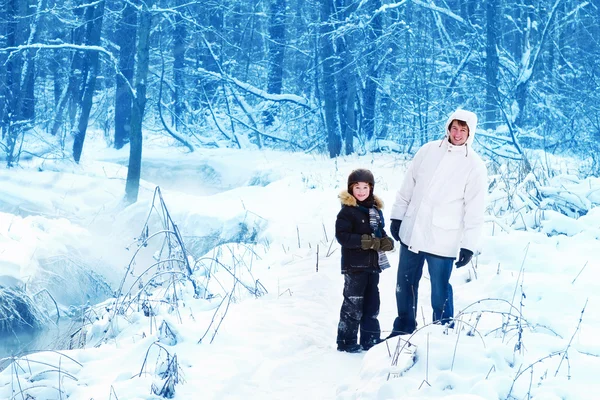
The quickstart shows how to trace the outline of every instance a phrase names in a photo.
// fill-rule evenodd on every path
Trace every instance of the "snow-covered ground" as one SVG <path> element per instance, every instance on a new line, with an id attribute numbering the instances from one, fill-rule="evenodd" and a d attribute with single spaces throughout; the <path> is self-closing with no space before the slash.
<path id="1" fill-rule="evenodd" d="M 28 293 L 47 299 L 41 291 L 46 288 L 64 313 L 73 316 L 87 312 L 82 335 L 76 336 L 85 348 L 20 355 L 0 375 L 0 398 L 79 399 L 155 399 L 165 384 L 174 386 L 176 399 L 594 399 L 600 390 L 597 374 L 600 369 L 600 296 L 596 279 L 600 261 L 600 212 L 596 207 L 600 185 L 597 178 L 578 179 L 566 168 L 540 186 L 526 186 L 521 193 L 544 192 L 543 208 L 574 207 L 588 212 L 577 219 L 550 210 L 539 211 L 528 196 L 516 196 L 505 171 L 490 171 L 490 203 L 482 252 L 473 265 L 453 272 L 455 308 L 461 321 L 453 331 L 432 325 L 427 272 L 420 285 L 420 328 L 407 342 L 394 338 L 360 354 L 338 353 L 335 342 L 343 282 L 333 228 L 339 205 L 337 196 L 352 168 L 370 168 L 376 176 L 375 191 L 390 208 L 408 162 L 400 155 L 377 154 L 329 159 L 324 156 L 276 152 L 205 149 L 189 154 L 172 147 L 149 146 L 145 151 L 139 202 L 127 207 L 122 201 L 128 149 L 111 151 L 92 139 L 87 143 L 80 166 L 67 161 L 30 162 L 12 170 L 0 169 L 0 286 L 26 286 Z M 163 258 L 165 213 L 154 196 L 158 184 L 169 215 L 186 243 L 193 281 L 204 289 L 195 293 L 189 279 L 175 279 L 170 269 L 157 270 L 160 280 L 142 272 Z M 380 284 L 382 335 L 389 333 L 395 314 L 395 286 L 398 252 L 390 254 L 391 268 L 382 273 Z M 128 292 L 141 295 L 123 296 L 116 302 L 112 295 Z M 154 306 L 145 315 L 144 299 Z M 154 233 L 145 246 L 138 245 Z M 170 255 L 180 250 L 173 244 Z"/>

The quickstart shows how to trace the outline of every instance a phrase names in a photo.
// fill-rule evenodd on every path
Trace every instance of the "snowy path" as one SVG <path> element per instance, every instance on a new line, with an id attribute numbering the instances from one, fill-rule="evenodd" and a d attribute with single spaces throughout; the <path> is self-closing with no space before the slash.
<path id="1" fill-rule="evenodd" d="M 308 260 L 280 267 L 290 269 L 278 280 L 275 272 L 266 275 L 265 285 L 271 292 L 265 297 L 255 300 L 249 299 L 231 308 L 213 344 L 198 347 L 197 359 L 185 373 L 187 380 L 195 380 L 195 385 L 183 385 L 179 389 L 184 399 L 188 390 L 191 397 L 194 386 L 207 388 L 204 395 L 211 399 L 334 399 L 339 386 L 349 383 L 358 376 L 365 353 L 355 354 L 340 353 L 336 349 L 335 340 L 343 282 L 339 269 L 339 259 L 334 255 L 329 259 L 321 260 L 319 273 L 315 272 L 313 261 Z M 385 296 L 385 309 L 391 308 L 390 296 Z M 394 294 L 392 290 L 386 285 L 385 294 Z M 276 292 L 279 286 L 280 297 Z"/>

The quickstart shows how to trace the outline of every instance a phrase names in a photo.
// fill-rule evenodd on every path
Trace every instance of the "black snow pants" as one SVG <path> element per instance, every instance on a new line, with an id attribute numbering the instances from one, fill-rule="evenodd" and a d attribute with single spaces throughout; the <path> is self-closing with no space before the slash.
<path id="1" fill-rule="evenodd" d="M 343 301 L 340 313 L 340 320 L 338 325 L 337 344 L 348 345 L 357 343 L 358 331 L 360 327 L 360 344 L 365 347 L 369 347 L 379 341 L 381 332 L 380 325 L 377 317 L 379 313 L 380 305 L 380 299 L 378 287 L 379 279 L 379 273 L 367 272 L 357 272 L 344 275 L 345 280 L 343 294 Z"/>

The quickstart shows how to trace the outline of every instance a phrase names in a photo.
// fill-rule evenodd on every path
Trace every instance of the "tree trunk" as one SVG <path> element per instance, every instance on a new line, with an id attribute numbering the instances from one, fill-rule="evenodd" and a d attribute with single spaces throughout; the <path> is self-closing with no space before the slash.
<path id="1" fill-rule="evenodd" d="M 82 50 L 77 52 L 74 59 L 74 66 L 72 79 L 73 85 L 69 85 L 69 103 L 68 114 L 71 127 L 75 126 L 79 110 L 80 112 L 84 88 L 88 79 L 89 67 L 85 51 Z M 83 0 L 77 0 L 78 7 L 81 11 L 84 21 L 82 25 L 74 29 L 75 40 L 80 40 L 79 43 L 84 43 L 89 36 L 89 32 L 93 24 L 89 19 L 86 12 L 92 5 L 86 7 Z"/>
<path id="2" fill-rule="evenodd" d="M 34 65 L 33 60 L 34 50 L 27 50 L 23 52 L 18 52 L 8 59 L 6 63 L 7 87 L 7 124 L 5 125 L 7 146 L 7 166 L 12 167 L 18 159 L 18 154 L 15 154 L 15 148 L 19 137 L 23 135 L 26 120 L 33 115 L 32 103 L 28 104 L 27 95 L 33 102 L 33 87 Z M 9 0 L 6 5 L 7 29 L 7 46 L 16 46 L 33 42 L 36 31 L 31 32 L 31 27 L 36 25 L 39 19 L 32 23 L 26 16 L 30 14 L 29 1 Z M 32 109 L 26 109 L 27 104 Z M 38 2 L 38 8 L 42 5 Z"/>
<path id="3" fill-rule="evenodd" d="M 204 34 L 208 46 L 203 43 L 200 46 L 200 53 L 199 55 L 201 67 L 209 71 L 218 73 L 220 70 L 216 60 L 220 57 L 221 53 L 220 46 L 220 37 L 219 33 L 222 29 L 223 17 L 221 10 L 211 4 L 204 3 L 202 6 L 205 16 L 207 29 Z M 201 88 L 199 88 L 200 93 L 205 93 L 210 102 L 217 93 L 219 84 L 213 79 L 201 79 L 200 84 Z M 201 104 L 206 101 L 201 100 Z M 201 99 L 206 96 L 200 96 Z"/>
<path id="4" fill-rule="evenodd" d="M 368 35 L 369 44 L 368 47 L 368 70 L 366 78 L 364 94 L 364 113 L 362 126 L 366 139 L 369 140 L 375 135 L 376 104 L 377 98 L 377 82 L 379 75 L 378 63 L 381 61 L 376 55 L 377 42 L 382 33 L 382 16 L 379 12 L 371 21 L 371 28 Z M 381 6 L 381 0 L 374 0 L 370 2 L 372 11 L 378 10 Z"/>
<path id="5" fill-rule="evenodd" d="M 23 120 L 35 121 L 35 95 L 34 91 L 35 79 L 35 74 L 36 70 L 35 65 L 35 56 L 39 51 L 31 49 L 26 52 L 27 66 L 23 74 L 22 101 L 21 111 Z"/>
<path id="6" fill-rule="evenodd" d="M 137 13 L 135 8 L 130 3 L 137 4 L 137 0 L 131 0 L 131 2 L 126 2 L 124 6 L 115 39 L 120 48 L 119 55 L 119 68 L 123 76 L 116 74 L 115 114 L 114 118 L 115 122 L 114 145 L 115 149 L 120 149 L 129 141 L 131 128 L 132 98 L 131 87 L 133 87 L 133 80 L 135 60 L 135 40 L 131 39 L 136 37 Z"/>
<path id="7" fill-rule="evenodd" d="M 5 119 L 3 125 L 3 138 L 6 138 L 7 146 L 7 167 L 13 166 L 14 147 L 19 133 L 13 123 L 18 118 L 16 109 L 17 101 L 16 96 L 19 91 L 19 72 L 21 68 L 21 58 L 19 54 L 15 54 L 14 57 L 9 58 L 6 63 L 6 87 L 5 91 L 6 105 Z M 7 0 L 6 5 L 6 39 L 7 47 L 13 47 L 17 45 L 17 36 L 19 15 L 18 0 Z"/>
<path id="8" fill-rule="evenodd" d="M 269 47 L 269 59 L 268 92 L 272 94 L 281 94 L 283 81 L 284 54 L 286 35 L 285 25 L 286 7 L 286 0 L 272 0 L 271 5 L 271 18 L 269 28 L 269 34 L 270 38 Z"/>
<path id="9" fill-rule="evenodd" d="M 57 51 L 53 51 L 53 59 L 58 61 L 55 61 L 52 70 L 53 87 L 54 99 L 54 110 L 58 107 L 64 87 L 64 80 L 63 78 L 64 74 L 61 74 L 58 67 L 63 64 L 59 61 L 68 62 L 68 58 L 61 57 L 61 52 Z"/>
<path id="10" fill-rule="evenodd" d="M 343 135 L 345 143 L 345 154 L 348 155 L 354 153 L 354 137 L 357 132 L 356 108 L 357 90 L 357 86 L 354 73 L 349 76 L 346 92 L 344 106 L 345 113 L 343 116 L 344 123 L 339 125 L 345 126 Z"/>
<path id="11" fill-rule="evenodd" d="M 81 100 L 79 89 L 81 85 L 85 59 L 85 55 L 83 51 L 75 51 L 72 57 L 68 85 L 64 90 L 59 100 L 52 127 L 51 134 L 55 135 L 64 123 L 62 116 L 68 106 L 71 119 L 71 127 L 73 124 L 74 114 L 80 104 Z M 74 13 L 79 18 L 76 26 L 72 32 L 72 40 L 74 44 L 82 44 L 85 39 L 85 27 L 87 23 L 83 17 L 83 11 L 82 7 L 77 7 Z M 80 6 L 81 0 L 78 3 Z"/>
<path id="12" fill-rule="evenodd" d="M 484 129 L 492 129 L 496 126 L 497 94 L 498 94 L 497 87 L 498 62 L 497 45 L 497 28 L 496 24 L 497 18 L 497 0 L 488 0 L 486 7 L 486 30 L 487 34 L 486 41 L 486 58 L 485 62 L 486 78 L 486 96 L 485 119 Z"/>
<path id="13" fill-rule="evenodd" d="M 272 94 L 281 94 L 283 79 L 283 75 L 285 40 L 285 28 L 286 6 L 286 0 L 271 0 L 270 7 L 270 13 L 269 34 L 270 40 L 268 43 L 269 61 L 268 82 L 267 84 L 268 92 Z M 274 120 L 274 109 L 266 111 L 264 117 L 265 126 L 270 126 Z"/>
<path id="14" fill-rule="evenodd" d="M 83 95 L 77 128 L 74 138 L 73 151 L 73 157 L 75 162 L 79 163 L 89 121 L 89 117 L 92 105 L 99 68 L 99 53 L 96 51 L 88 51 L 86 55 L 87 57 L 86 63 L 88 66 L 88 78 L 83 89 L 84 93 Z M 105 0 L 100 0 L 94 7 L 90 6 L 86 12 L 90 17 L 88 20 L 91 25 L 88 31 L 89 35 L 85 42 L 91 46 L 99 46 L 101 38 L 102 25 L 104 14 Z"/>
<path id="15" fill-rule="evenodd" d="M 34 89 L 35 75 L 35 57 L 37 50 L 31 49 L 23 52 L 23 67 L 20 73 L 19 82 L 20 88 L 18 110 L 20 120 L 33 120 L 35 113 Z M 38 42 L 39 34 L 39 17 L 44 11 L 42 1 L 38 0 L 35 8 L 30 0 L 19 0 L 20 13 L 24 18 L 19 23 L 19 30 L 18 35 L 20 38 L 18 43 L 29 44 Z M 32 10 L 36 10 L 36 17 L 32 18 Z"/>
<path id="16" fill-rule="evenodd" d="M 352 50 L 354 49 L 353 30 L 348 31 L 343 34 L 337 35 L 336 44 L 336 55 L 334 64 L 335 76 L 335 80 L 337 91 L 337 115 L 339 122 L 340 137 L 343 138 L 345 155 L 354 153 L 354 136 L 356 132 L 355 104 L 356 102 L 356 76 L 357 72 L 355 67 L 356 63 L 352 59 Z M 341 0 L 336 0 L 337 20 L 344 21 L 350 14 L 352 9 L 348 1 Z"/>
<path id="17" fill-rule="evenodd" d="M 520 68 L 520 73 L 522 74 L 530 68 L 531 60 L 534 52 L 531 45 L 533 39 L 532 35 L 533 25 L 536 21 L 534 21 L 533 0 L 525 0 L 524 3 L 525 7 L 522 13 L 521 23 L 523 32 L 520 43 L 521 43 L 521 54 L 528 54 L 527 60 L 519 59 L 516 60 L 521 63 Z M 523 127 L 525 121 L 529 82 L 534 71 L 529 72 L 527 77 L 520 77 L 515 90 L 515 97 L 518 108 L 518 113 L 515 118 L 515 125 L 518 127 Z M 542 44 L 540 41 L 540 47 Z"/>
<path id="18" fill-rule="evenodd" d="M 137 47 L 137 64 L 135 74 L 135 95 L 133 102 L 131 121 L 130 153 L 126 185 L 126 201 L 130 203 L 136 202 L 138 197 L 141 172 L 142 148 L 142 124 L 146 102 L 147 77 L 149 68 L 149 42 L 152 17 L 152 10 L 155 0 L 146 0 L 143 4 L 140 12 Z"/>
<path id="19" fill-rule="evenodd" d="M 323 102 L 324 103 L 328 150 L 331 158 L 339 156 L 341 152 L 341 140 L 339 132 L 339 127 L 336 112 L 337 107 L 336 102 L 337 95 L 335 85 L 331 82 L 335 82 L 334 65 L 334 50 L 331 35 L 332 27 L 330 19 L 333 7 L 332 0 L 322 0 L 321 7 L 320 50 L 322 62 Z"/>
<path id="20" fill-rule="evenodd" d="M 180 13 L 175 14 L 175 29 L 173 35 L 173 80 L 174 84 L 173 93 L 174 112 L 173 120 L 173 124 L 179 132 L 182 128 L 182 119 L 184 118 L 185 104 L 184 100 L 185 86 L 185 81 L 184 77 L 185 65 L 186 41 L 187 34 L 186 25 Z M 184 5 L 184 0 L 177 0 L 175 5 L 180 6 Z"/>

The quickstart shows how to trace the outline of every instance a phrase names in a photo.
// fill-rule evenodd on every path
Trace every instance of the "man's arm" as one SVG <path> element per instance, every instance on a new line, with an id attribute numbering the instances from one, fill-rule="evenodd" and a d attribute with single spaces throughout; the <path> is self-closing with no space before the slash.
<path id="1" fill-rule="evenodd" d="M 480 161 L 471 173 L 466 185 L 464 201 L 465 207 L 464 220 L 464 232 L 462 242 L 460 246 L 462 248 L 468 249 L 476 253 L 484 221 L 485 205 L 485 198 L 487 190 L 487 171 L 484 163 Z"/>
<path id="2" fill-rule="evenodd" d="M 391 210 L 390 219 L 400 220 L 404 219 L 405 214 L 412 197 L 416 181 L 415 177 L 418 169 L 426 152 L 429 143 L 420 148 L 411 162 L 405 176 L 401 187 L 397 192 L 395 200 Z"/>

